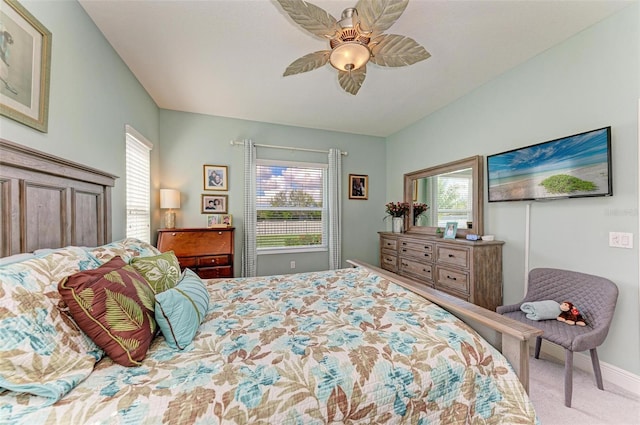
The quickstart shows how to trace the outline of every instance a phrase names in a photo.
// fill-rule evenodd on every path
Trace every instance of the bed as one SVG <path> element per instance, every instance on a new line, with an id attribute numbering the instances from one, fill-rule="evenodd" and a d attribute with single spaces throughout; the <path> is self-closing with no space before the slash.
<path id="1" fill-rule="evenodd" d="M 40 327 L 52 320 L 64 336 L 55 340 L 81 351 L 83 363 L 70 367 L 64 379 L 53 379 L 55 390 L 35 395 L 25 386 L 0 392 L 0 423 L 207 423 L 236 424 L 413 423 L 536 423 L 535 412 L 526 394 L 528 382 L 528 339 L 539 331 L 442 294 L 358 261 L 351 261 L 352 268 L 302 274 L 203 281 L 209 303 L 194 336 L 182 349 L 171 348 L 163 333 L 156 333 L 138 366 L 124 367 L 105 355 L 71 320 L 57 290 L 62 276 L 100 269 L 120 255 L 128 260 L 161 255 L 154 247 L 135 240 L 83 244 L 77 230 L 70 231 L 60 246 L 48 239 L 46 249 L 0 269 L 4 294 L 0 299 L 0 333 L 9 328 L 8 299 L 41 299 Z M 20 179 L 41 178 L 42 168 L 23 158 L 43 158 L 36 152 L 3 142 L 0 148 L 20 151 L 20 173 L 0 155 L 0 184 L 4 184 L 2 211 L 10 210 L 11 192 L 7 187 L 24 187 Z M 80 224 L 108 241 L 108 189 L 113 185 L 111 180 L 91 184 L 92 201 L 84 203 L 95 211 L 99 224 Z M 28 351 L 38 349 L 37 341 L 25 334 L 19 344 L 10 345 L 7 337 L 0 339 L 0 372 L 9 370 L 7 364 L 15 354 L 32 356 L 24 370 L 43 369 L 47 364 Z M 477 327 L 502 335 L 502 348 L 512 363 L 458 316 Z M 72 177 L 65 173 L 65 189 L 73 199 L 75 182 L 86 184 L 86 176 Z M 3 251 L 14 255 L 43 247 L 24 246 Z M 35 285 L 6 283 L 18 276 L 21 283 L 33 273 Z M 2 225 L 4 231 L 14 228 L 12 214 Z M 64 161 L 62 170 L 76 165 Z M 13 367 L 14 375 L 20 373 L 21 367 Z M 23 290 L 35 291 L 26 298 Z"/>

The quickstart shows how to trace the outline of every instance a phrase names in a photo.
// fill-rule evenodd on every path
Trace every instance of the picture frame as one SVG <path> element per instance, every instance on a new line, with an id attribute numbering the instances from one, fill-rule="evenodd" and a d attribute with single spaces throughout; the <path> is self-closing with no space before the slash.
<path id="1" fill-rule="evenodd" d="M 349 192 L 349 199 L 362 200 L 368 200 L 368 175 L 354 174 L 349 174 L 349 184 L 348 188 Z"/>
<path id="2" fill-rule="evenodd" d="M 203 165 L 203 176 L 204 190 L 223 191 L 228 191 L 228 167 L 220 165 Z"/>
<path id="3" fill-rule="evenodd" d="M 0 114 L 44 133 L 48 132 L 48 115 L 51 61 L 52 33 L 19 3 L 15 0 L 0 0 L 2 4 L 0 19 L 0 46 L 2 57 L 8 58 L 6 63 L 0 58 Z"/>
<path id="4" fill-rule="evenodd" d="M 201 194 L 201 213 L 206 214 L 226 214 L 228 211 L 228 195 L 221 195 Z"/>
<path id="5" fill-rule="evenodd" d="M 207 228 L 224 228 L 232 226 L 232 214 L 213 214 L 207 216 Z"/>
<path id="6" fill-rule="evenodd" d="M 457 230 L 458 226 L 458 222 L 447 222 L 445 226 L 443 237 L 445 239 L 455 239 L 456 237 Z"/>

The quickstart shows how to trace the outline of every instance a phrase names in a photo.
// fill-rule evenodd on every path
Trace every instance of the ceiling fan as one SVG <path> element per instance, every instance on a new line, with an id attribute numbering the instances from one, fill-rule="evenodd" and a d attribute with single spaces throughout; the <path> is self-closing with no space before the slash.
<path id="1" fill-rule="evenodd" d="M 348 8 L 343 11 L 340 22 L 322 8 L 303 0 L 276 0 L 285 12 L 300 26 L 311 33 L 324 39 L 328 39 L 331 50 L 323 50 L 308 54 L 294 61 L 288 66 L 283 75 L 288 76 L 316 69 L 329 63 L 338 70 L 339 85 L 347 92 L 353 95 L 357 94 L 366 77 L 366 66 L 369 61 L 381 66 L 397 67 L 410 65 L 431 57 L 425 48 L 409 37 L 382 33 L 393 25 L 406 9 L 409 0 L 359 0 L 354 8 Z"/>

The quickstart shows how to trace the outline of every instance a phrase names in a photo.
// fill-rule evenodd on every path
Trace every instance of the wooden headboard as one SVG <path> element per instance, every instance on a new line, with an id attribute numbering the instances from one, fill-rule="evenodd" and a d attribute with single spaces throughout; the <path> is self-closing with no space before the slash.
<path id="1" fill-rule="evenodd" d="M 111 190 L 115 183 L 116 176 L 29 148 L 0 138 L 0 257 L 47 248 L 57 248 L 70 245 L 87 246 L 96 246 L 111 242 Z"/>

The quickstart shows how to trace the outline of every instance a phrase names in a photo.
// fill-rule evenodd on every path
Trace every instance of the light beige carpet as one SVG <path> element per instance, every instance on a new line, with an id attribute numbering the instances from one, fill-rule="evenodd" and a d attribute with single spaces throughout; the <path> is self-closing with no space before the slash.
<path id="1" fill-rule="evenodd" d="M 564 365 L 546 356 L 542 353 L 540 359 L 530 358 L 530 396 L 539 419 L 542 425 L 615 425 L 640 425 L 640 397 L 608 382 L 604 381 L 604 392 L 596 388 L 594 374 L 574 368 L 573 377 L 573 387 L 572 408 L 564 407 Z"/>

